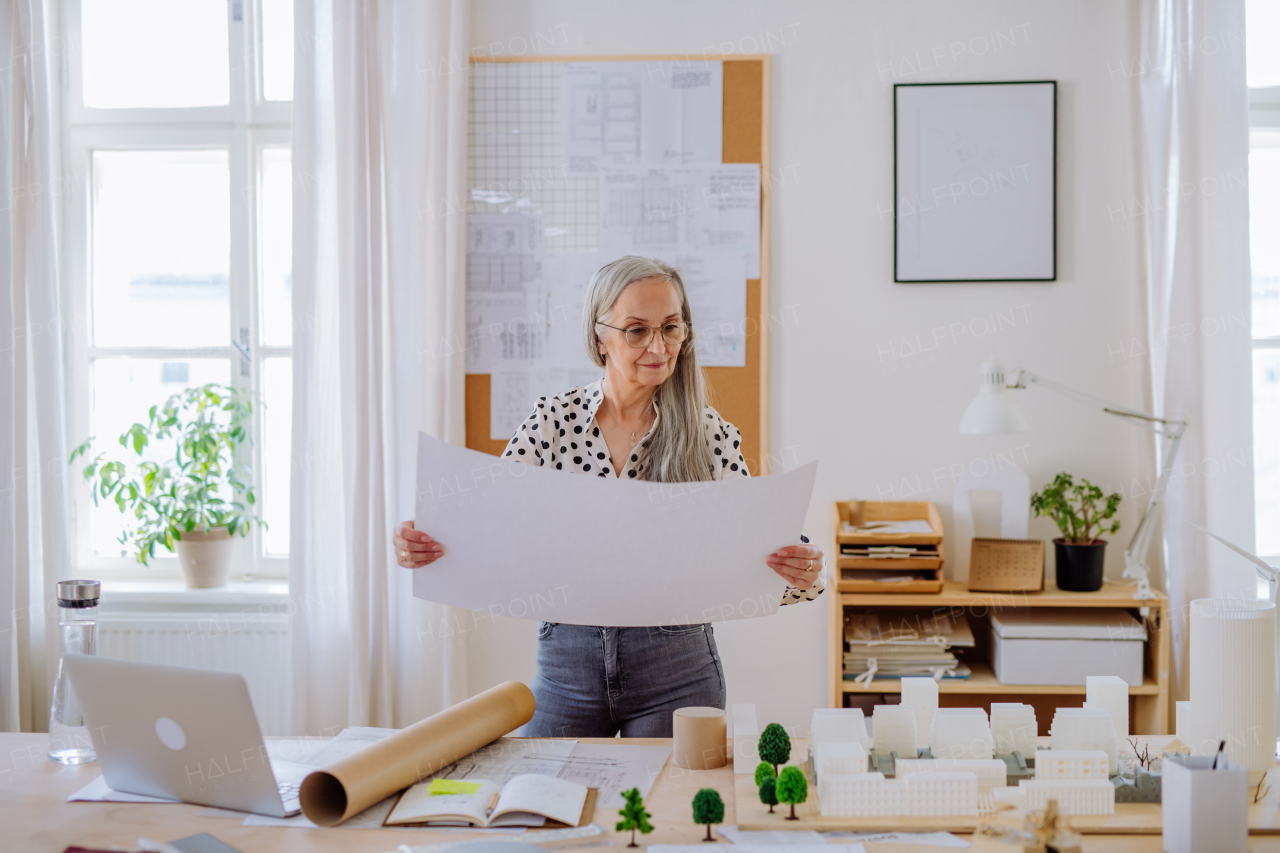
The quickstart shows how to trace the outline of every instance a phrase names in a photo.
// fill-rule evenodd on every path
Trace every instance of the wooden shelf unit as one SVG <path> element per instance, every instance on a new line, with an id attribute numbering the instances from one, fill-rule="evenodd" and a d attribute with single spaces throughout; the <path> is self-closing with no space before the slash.
<path id="1" fill-rule="evenodd" d="M 900 693 L 899 679 L 876 678 L 866 688 L 843 678 L 843 628 L 845 607 L 874 608 L 963 608 L 975 635 L 976 647 L 960 655 L 973 671 L 969 679 L 942 680 L 939 684 L 941 706 L 982 705 L 988 709 L 991 702 L 1024 702 L 1035 706 L 1042 735 L 1047 733 L 1052 707 L 1079 707 L 1085 693 L 1084 685 L 1025 685 L 999 683 L 989 663 L 989 614 L 993 609 L 1031 607 L 1125 608 L 1141 619 L 1138 609 L 1145 603 L 1149 608 L 1144 658 L 1144 684 L 1130 688 L 1130 717 L 1132 734 L 1154 735 L 1171 733 L 1170 669 L 1171 635 L 1167 596 L 1158 592 L 1145 602 L 1132 598 L 1133 586 L 1106 586 L 1094 593 L 1059 591 L 1048 576 L 1042 592 L 970 592 L 964 583 L 946 580 L 941 593 L 840 593 L 833 589 L 829 599 L 829 706 L 843 707 L 845 695 Z M 839 553 L 838 542 L 833 553 Z"/>

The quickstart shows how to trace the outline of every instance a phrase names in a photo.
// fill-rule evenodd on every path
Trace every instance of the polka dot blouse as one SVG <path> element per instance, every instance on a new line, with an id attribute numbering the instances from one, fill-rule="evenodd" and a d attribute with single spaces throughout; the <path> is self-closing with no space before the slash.
<path id="1" fill-rule="evenodd" d="M 519 427 L 502 454 L 530 465 L 606 477 L 615 476 L 607 445 L 596 422 L 596 413 L 603 399 L 600 381 L 553 396 L 539 398 L 532 414 Z M 736 427 L 726 421 L 711 406 L 705 406 L 703 423 L 706 439 L 712 451 L 717 479 L 735 476 L 750 476 L 740 449 L 741 437 Z M 800 590 L 788 585 L 780 602 L 785 605 L 815 599 L 823 592 L 824 584 L 820 576 L 810 590 Z M 626 459 L 620 477 L 634 479 L 644 474 L 638 452 L 648 441 L 647 434 Z M 807 544 L 809 539 L 802 534 L 801 542 Z"/>

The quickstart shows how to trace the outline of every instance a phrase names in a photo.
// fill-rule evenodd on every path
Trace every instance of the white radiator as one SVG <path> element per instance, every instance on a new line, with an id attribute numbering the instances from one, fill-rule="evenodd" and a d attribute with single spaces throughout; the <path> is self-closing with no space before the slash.
<path id="1" fill-rule="evenodd" d="M 263 735 L 282 735 L 288 732 L 289 684 L 289 641 L 288 616 L 278 613 L 102 613 L 99 618 L 98 654 L 104 657 L 210 669 L 241 674 L 246 681 Z"/>

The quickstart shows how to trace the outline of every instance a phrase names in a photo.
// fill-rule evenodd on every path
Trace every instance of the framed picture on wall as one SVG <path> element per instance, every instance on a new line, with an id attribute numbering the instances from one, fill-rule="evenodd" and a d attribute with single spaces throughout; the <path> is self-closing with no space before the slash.
<path id="1" fill-rule="evenodd" d="M 1025 82 L 898 84 L 894 86 L 894 281 L 901 282 L 1056 281 L 1056 81 Z"/>

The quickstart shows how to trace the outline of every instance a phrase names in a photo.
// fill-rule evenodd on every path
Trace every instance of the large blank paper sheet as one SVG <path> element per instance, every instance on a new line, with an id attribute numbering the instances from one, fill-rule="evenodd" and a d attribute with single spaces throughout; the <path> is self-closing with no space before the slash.
<path id="1" fill-rule="evenodd" d="M 765 616 L 776 612 L 785 582 L 765 564 L 769 554 L 781 547 L 797 544 L 813 487 L 816 462 L 775 476 L 700 483 L 666 484 L 569 474 L 457 447 L 419 433 L 416 525 L 445 545 L 444 557 L 414 572 L 413 593 L 418 598 L 489 613 L 570 624 L 632 626 L 688 624 Z"/>

